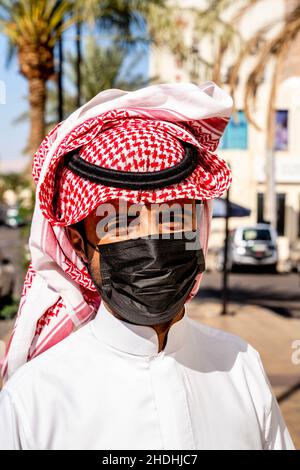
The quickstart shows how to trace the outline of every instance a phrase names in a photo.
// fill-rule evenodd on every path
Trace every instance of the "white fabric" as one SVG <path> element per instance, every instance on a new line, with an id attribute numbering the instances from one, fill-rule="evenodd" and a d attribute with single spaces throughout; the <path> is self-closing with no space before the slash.
<path id="1" fill-rule="evenodd" d="M 185 315 L 181 320 L 171 326 L 165 349 L 158 354 L 158 339 L 154 329 L 148 326 L 131 325 L 114 317 L 102 303 L 95 319 L 44 353 L 24 365 L 9 379 L 0 395 L 0 449 L 227 449 L 295 449 L 271 390 L 258 354 L 252 347 L 236 336 L 197 323 Z"/>

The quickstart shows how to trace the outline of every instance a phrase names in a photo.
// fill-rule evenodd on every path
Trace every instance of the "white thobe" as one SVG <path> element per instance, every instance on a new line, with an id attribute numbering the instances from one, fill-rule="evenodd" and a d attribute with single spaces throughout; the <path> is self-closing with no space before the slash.
<path id="1" fill-rule="evenodd" d="M 95 319 L 53 347 L 24 365 L 8 380 L 0 395 L 0 449 L 147 449 L 185 449 L 294 449 L 294 447 L 256 350 L 236 336 L 194 321 L 185 314 L 182 319 L 171 326 L 164 351 L 158 352 L 158 338 L 154 329 L 148 326 L 132 325 L 113 316 L 102 303 Z"/>

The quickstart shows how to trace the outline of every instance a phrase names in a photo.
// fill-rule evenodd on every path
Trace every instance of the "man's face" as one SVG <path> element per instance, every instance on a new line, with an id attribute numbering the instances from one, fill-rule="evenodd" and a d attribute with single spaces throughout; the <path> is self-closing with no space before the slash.
<path id="1" fill-rule="evenodd" d="M 151 235 L 157 238 L 163 234 L 165 238 L 170 233 L 196 230 L 196 207 L 195 200 L 187 199 L 182 199 L 174 200 L 162 203 L 150 204 L 138 204 L 130 203 L 122 199 L 115 199 L 102 204 L 84 219 L 84 235 L 89 242 L 95 246 L 110 243 L 116 243 L 133 238 L 143 237 Z M 78 231 L 76 225 L 66 227 L 69 238 L 76 252 L 83 260 L 89 264 L 89 268 L 96 282 L 101 284 L 100 273 L 100 258 L 98 252 L 92 247 L 84 242 L 83 234 Z"/>

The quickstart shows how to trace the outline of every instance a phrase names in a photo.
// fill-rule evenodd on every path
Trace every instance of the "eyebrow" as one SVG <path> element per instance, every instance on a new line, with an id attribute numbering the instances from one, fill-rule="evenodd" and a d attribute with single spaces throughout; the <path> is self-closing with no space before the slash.
<path id="1" fill-rule="evenodd" d="M 104 218 L 101 218 L 100 222 L 105 219 L 105 223 L 108 223 L 112 221 L 113 220 L 117 220 L 121 218 L 126 218 L 124 217 L 131 218 L 136 216 L 132 216 L 127 214 L 114 213 L 116 214 L 112 214 L 102 217 Z"/>

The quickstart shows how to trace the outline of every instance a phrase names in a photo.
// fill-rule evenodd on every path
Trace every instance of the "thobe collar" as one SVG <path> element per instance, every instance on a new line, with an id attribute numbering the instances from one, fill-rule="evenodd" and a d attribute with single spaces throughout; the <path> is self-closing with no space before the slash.
<path id="1" fill-rule="evenodd" d="M 109 312 L 102 301 L 96 316 L 92 322 L 92 327 L 95 335 L 100 341 L 116 349 L 133 355 L 144 356 L 153 356 L 169 354 L 176 352 L 182 347 L 186 339 L 187 325 L 187 315 L 185 312 L 183 317 L 178 321 L 172 324 L 168 332 L 167 339 L 165 347 L 162 351 L 158 352 L 159 345 L 157 333 L 151 326 L 144 326 L 132 324 L 119 319 Z"/>

